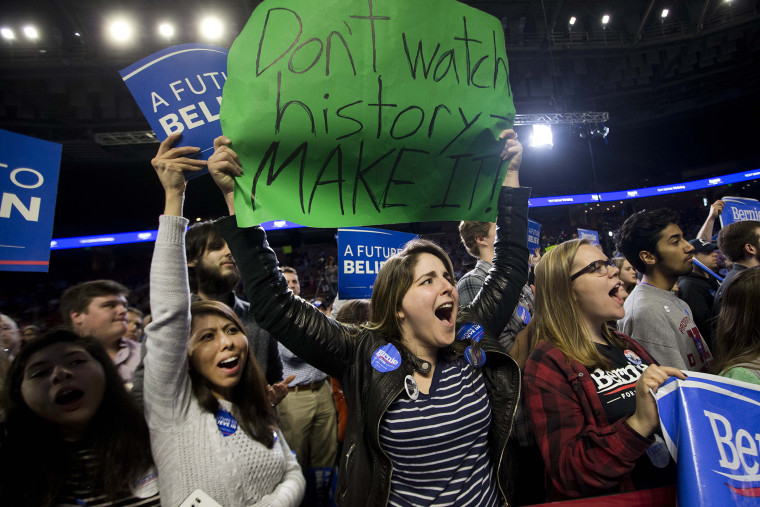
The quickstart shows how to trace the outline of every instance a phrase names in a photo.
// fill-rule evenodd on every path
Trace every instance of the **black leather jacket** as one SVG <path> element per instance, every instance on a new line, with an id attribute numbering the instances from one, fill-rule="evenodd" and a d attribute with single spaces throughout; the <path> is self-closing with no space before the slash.
<path id="1" fill-rule="evenodd" d="M 404 376 L 413 374 L 414 364 L 420 361 L 400 345 L 401 366 L 389 372 L 379 372 L 370 365 L 373 353 L 388 343 L 372 331 L 339 324 L 288 290 L 287 284 L 277 267 L 276 254 L 267 244 L 265 232 L 260 227 L 238 228 L 234 216 L 218 220 L 217 225 L 227 242 L 239 268 L 257 322 L 297 355 L 319 369 L 340 380 L 349 410 L 347 428 L 339 473 L 338 504 L 349 506 L 385 506 L 389 499 L 392 470 L 392 463 L 379 444 L 379 425 L 387 408 L 404 391 Z M 508 501 L 509 476 L 507 445 L 520 388 L 520 372 L 516 363 L 499 344 L 497 337 L 510 318 L 528 274 L 527 219 L 528 188 L 504 188 L 499 196 L 495 259 L 482 290 L 472 303 L 458 310 L 457 323 L 476 322 L 484 326 L 485 334 L 480 342 L 487 355 L 486 365 L 482 368 L 492 413 L 488 438 L 491 460 L 494 465 L 500 494 Z"/>

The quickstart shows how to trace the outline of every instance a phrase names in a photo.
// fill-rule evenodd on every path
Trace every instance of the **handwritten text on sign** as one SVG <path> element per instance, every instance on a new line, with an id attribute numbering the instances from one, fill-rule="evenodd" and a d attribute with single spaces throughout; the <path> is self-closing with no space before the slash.
<path id="1" fill-rule="evenodd" d="M 267 0 L 258 7 L 230 51 L 221 115 L 222 127 L 242 160 L 245 174 L 237 179 L 236 206 L 240 225 L 249 225 L 273 219 L 286 219 L 310 226 L 339 226 L 431 220 L 494 220 L 496 200 L 505 168 L 499 156 L 503 143 L 497 141 L 498 132 L 513 125 L 514 112 L 502 26 L 497 19 L 453 0 L 331 1 L 291 0 L 285 3 Z"/>

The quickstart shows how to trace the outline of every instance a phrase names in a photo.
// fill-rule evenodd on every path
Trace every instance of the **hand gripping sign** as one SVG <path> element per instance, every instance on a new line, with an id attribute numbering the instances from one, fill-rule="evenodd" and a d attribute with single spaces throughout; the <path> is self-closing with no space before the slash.
<path id="1" fill-rule="evenodd" d="M 287 219 L 307 226 L 334 227 L 439 220 L 494 220 L 499 188 L 507 167 L 499 157 L 504 143 L 496 141 L 500 130 L 511 127 L 515 113 L 509 81 L 509 73 L 501 23 L 492 16 L 452 0 L 290 0 L 286 2 L 266 0 L 259 5 L 231 49 L 221 114 L 222 128 L 243 162 L 245 174 L 236 180 L 235 206 L 239 225 L 248 226 L 272 219 Z"/>
<path id="2" fill-rule="evenodd" d="M 678 505 L 682 507 L 699 506 L 755 506 L 760 504 L 760 386 L 721 377 L 690 371 L 687 380 L 671 378 L 655 393 L 664 437 L 671 454 L 678 464 Z"/>

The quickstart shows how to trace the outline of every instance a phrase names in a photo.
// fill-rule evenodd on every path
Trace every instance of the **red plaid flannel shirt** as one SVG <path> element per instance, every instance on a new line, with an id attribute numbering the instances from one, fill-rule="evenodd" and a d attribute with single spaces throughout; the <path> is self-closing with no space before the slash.
<path id="1" fill-rule="evenodd" d="M 573 498 L 632 490 L 633 485 L 629 478 L 637 460 L 652 442 L 629 427 L 625 418 L 609 424 L 589 371 L 581 364 L 574 361 L 569 364 L 564 354 L 549 342 L 543 342 L 538 345 L 527 361 L 524 374 L 523 389 L 525 405 L 545 466 L 547 490 L 551 499 Z M 651 364 L 656 364 L 649 354 L 629 337 L 618 334 L 626 343 L 627 347 Z"/>

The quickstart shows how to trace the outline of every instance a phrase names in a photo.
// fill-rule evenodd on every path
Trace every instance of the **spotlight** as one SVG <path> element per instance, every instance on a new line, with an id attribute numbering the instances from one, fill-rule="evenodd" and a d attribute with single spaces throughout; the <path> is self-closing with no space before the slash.
<path id="1" fill-rule="evenodd" d="M 79 37 L 82 35 L 78 32 L 74 32 L 74 36 Z"/>
<path id="2" fill-rule="evenodd" d="M 174 36 L 175 32 L 173 24 L 168 23 L 161 23 L 158 28 L 159 34 L 165 38 L 170 40 Z"/>
<path id="3" fill-rule="evenodd" d="M 0 35 L 6 40 L 13 40 L 15 39 L 15 35 L 12 29 L 5 27 L 4 27 L 0 29 Z"/>
<path id="4" fill-rule="evenodd" d="M 111 38 L 116 42 L 123 43 L 128 41 L 132 37 L 133 29 L 130 23 L 122 18 L 111 22 L 108 27 L 108 32 Z"/>
<path id="5" fill-rule="evenodd" d="M 589 128 L 589 136 L 593 138 L 606 138 L 609 132 L 609 128 L 602 124 L 595 124 Z"/>
<path id="6" fill-rule="evenodd" d="M 553 147 L 553 139 L 551 127 L 550 125 L 545 125 L 535 124 L 532 125 L 533 133 L 530 137 L 530 141 L 529 143 L 531 147 Z"/>
<path id="7" fill-rule="evenodd" d="M 23 28 L 23 31 L 26 37 L 31 40 L 36 40 L 39 38 L 39 34 L 37 29 L 33 26 L 29 25 Z"/>
<path id="8" fill-rule="evenodd" d="M 576 21 L 576 17 L 574 16 L 572 16 L 569 20 L 569 25 L 574 25 Z"/>
<path id="9" fill-rule="evenodd" d="M 603 25 L 607 25 L 609 23 L 610 17 L 609 15 L 603 15 L 602 19 L 602 23 Z"/>
<path id="10" fill-rule="evenodd" d="M 669 13 L 669 10 L 667 9 L 663 9 L 661 14 L 661 18 L 663 18 L 663 19 L 667 17 Z"/>
<path id="11" fill-rule="evenodd" d="M 201 21 L 200 28 L 201 35 L 205 38 L 212 41 L 218 40 L 222 37 L 223 31 L 223 27 L 221 22 L 218 18 L 209 16 L 205 18 Z"/>

